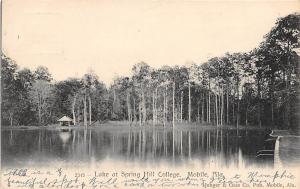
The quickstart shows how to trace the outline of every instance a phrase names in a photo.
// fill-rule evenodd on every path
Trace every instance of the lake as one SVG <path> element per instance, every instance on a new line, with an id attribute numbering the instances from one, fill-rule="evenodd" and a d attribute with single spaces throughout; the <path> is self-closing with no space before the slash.
<path id="1" fill-rule="evenodd" d="M 86 163 L 86 164 L 102 162 L 109 159 L 114 161 L 129 162 L 140 164 L 146 163 L 155 165 L 159 162 L 178 165 L 187 163 L 191 161 L 196 162 L 206 167 L 227 167 L 229 166 L 244 167 L 256 165 L 265 166 L 272 166 L 273 158 L 258 159 L 256 156 L 258 151 L 266 148 L 266 133 L 262 130 L 245 130 L 225 129 L 165 129 L 161 128 L 149 129 L 131 128 L 126 130 L 121 128 L 117 129 L 93 128 L 89 129 L 75 128 L 70 130 L 50 129 L 4 129 L 2 132 L 2 166 L 32 166 L 51 165 L 51 163 L 61 162 L 63 164 Z"/>

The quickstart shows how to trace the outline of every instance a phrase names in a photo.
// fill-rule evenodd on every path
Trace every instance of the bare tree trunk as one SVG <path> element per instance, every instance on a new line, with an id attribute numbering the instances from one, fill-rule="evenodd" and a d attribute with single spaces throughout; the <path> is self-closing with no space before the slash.
<path id="1" fill-rule="evenodd" d="M 159 87 L 156 87 L 155 96 L 155 124 L 157 124 L 158 117 L 157 104 L 158 88 Z"/>
<path id="2" fill-rule="evenodd" d="M 202 99 L 201 108 L 201 123 L 205 122 L 204 121 L 204 96 L 202 92 L 202 97 L 201 101 Z"/>
<path id="3" fill-rule="evenodd" d="M 143 123 L 142 120 L 143 113 L 142 112 L 142 102 L 143 104 L 142 99 L 142 94 L 140 94 L 140 99 L 138 107 L 139 109 L 139 124 L 141 127 Z"/>
<path id="4" fill-rule="evenodd" d="M 226 99 L 226 112 L 227 116 L 226 114 L 227 119 L 226 120 L 228 125 L 229 123 L 229 97 L 228 93 L 229 93 L 228 87 L 227 85 Z"/>
<path id="5" fill-rule="evenodd" d="M 87 118 L 86 105 L 86 94 L 84 94 L 84 126 L 86 129 L 87 125 Z"/>
<path id="6" fill-rule="evenodd" d="M 128 120 L 130 123 L 132 119 L 131 116 L 131 112 L 130 99 L 130 95 L 128 90 L 127 93 L 127 101 L 126 99 L 127 103 L 127 110 Z"/>
<path id="7" fill-rule="evenodd" d="M 89 125 L 93 124 L 92 123 L 92 114 L 91 103 L 91 99 L 90 94 L 88 98 L 89 104 Z"/>
<path id="8" fill-rule="evenodd" d="M 166 121 L 166 91 L 164 91 L 164 101 L 163 114 L 163 124 L 165 127 Z"/>
<path id="9" fill-rule="evenodd" d="M 223 125 L 223 121 L 224 107 L 224 97 L 223 90 L 223 86 L 222 84 L 221 95 L 221 109 L 220 122 L 221 120 L 220 125 L 222 126 Z"/>
<path id="10" fill-rule="evenodd" d="M 181 91 L 181 95 L 180 106 L 180 121 L 182 124 L 183 118 L 183 91 Z"/>
<path id="11" fill-rule="evenodd" d="M 146 109 L 145 94 L 144 90 L 144 86 L 142 84 L 142 112 L 143 116 L 142 114 L 143 118 L 143 125 L 146 121 L 147 116 Z"/>
<path id="12" fill-rule="evenodd" d="M 177 123 L 180 122 L 180 98 L 177 103 L 175 111 L 176 111 L 176 115 L 175 113 L 176 117 L 176 121 Z"/>
<path id="13" fill-rule="evenodd" d="M 116 96 L 116 93 L 114 88 L 113 91 L 113 102 L 112 113 L 114 118 L 115 113 L 116 109 L 115 111 Z"/>
<path id="14" fill-rule="evenodd" d="M 173 96 L 172 94 L 173 99 L 172 97 L 173 103 L 173 108 L 172 106 L 173 110 L 173 120 L 172 118 L 173 126 L 174 128 L 175 124 L 175 82 L 173 82 Z"/>
<path id="15" fill-rule="evenodd" d="M 41 116 L 41 105 L 37 105 L 39 106 L 38 109 L 38 114 L 39 120 L 39 124 L 40 126 L 42 121 Z"/>
<path id="16" fill-rule="evenodd" d="M 13 126 L 13 113 L 11 111 L 9 114 L 10 126 Z"/>
<path id="17" fill-rule="evenodd" d="M 189 80 L 188 86 L 189 98 L 188 113 L 188 121 L 191 122 L 191 91 L 190 86 L 190 82 Z"/>
<path id="18" fill-rule="evenodd" d="M 197 105 L 197 122 L 200 123 L 200 102 L 198 102 Z"/>
<path id="19" fill-rule="evenodd" d="M 219 125 L 221 125 L 221 118 L 222 120 L 221 113 L 221 93 L 219 90 L 218 97 L 218 105 L 217 103 L 218 107 L 218 115 Z"/>
<path id="20" fill-rule="evenodd" d="M 74 97 L 72 107 L 73 121 L 73 125 L 76 125 L 76 120 L 75 107 L 76 103 L 77 93 Z"/>
<path id="21" fill-rule="evenodd" d="M 142 107 L 140 106 L 142 106 L 140 102 L 139 103 L 139 125 L 142 126 L 142 114 L 141 109 Z"/>
<path id="22" fill-rule="evenodd" d="M 237 116 L 236 114 L 237 118 L 237 119 L 236 123 L 238 129 L 239 127 L 239 121 L 240 117 L 239 112 L 239 85 L 237 82 Z"/>
<path id="23" fill-rule="evenodd" d="M 166 85 L 166 123 L 168 123 L 168 114 L 169 116 L 168 107 L 168 88 Z"/>
<path id="24" fill-rule="evenodd" d="M 41 105 L 42 101 L 41 103 L 41 97 L 39 93 L 38 95 L 38 117 L 39 125 L 41 125 L 41 120 L 42 122 L 41 117 Z"/>
<path id="25" fill-rule="evenodd" d="M 217 127 L 218 125 L 218 121 L 219 123 L 218 116 L 218 96 L 216 92 L 215 97 L 215 109 L 216 123 Z"/>
<path id="26" fill-rule="evenodd" d="M 153 90 L 152 95 L 152 118 L 153 116 L 152 121 L 154 127 L 155 124 L 155 93 Z"/>
<path id="27" fill-rule="evenodd" d="M 80 116 L 80 105 L 78 105 L 77 108 L 77 112 L 78 118 L 77 116 L 78 125 L 82 119 Z"/>
<path id="28" fill-rule="evenodd" d="M 209 96 L 207 93 L 206 98 L 206 122 L 209 123 L 209 113 L 208 106 L 209 108 L 209 103 L 208 96 Z"/>
<path id="29" fill-rule="evenodd" d="M 210 95 L 210 77 L 209 80 L 209 85 L 208 98 L 208 123 L 211 123 L 211 119 L 210 106 L 210 100 L 211 102 Z"/>
<path id="30" fill-rule="evenodd" d="M 136 122 L 136 107 L 135 98 L 133 98 L 133 112 L 134 116 L 133 114 L 134 118 L 134 122 Z"/>
<path id="31" fill-rule="evenodd" d="M 218 99 L 218 115 L 219 125 L 221 125 L 222 118 L 221 115 L 221 94 L 219 90 Z"/>

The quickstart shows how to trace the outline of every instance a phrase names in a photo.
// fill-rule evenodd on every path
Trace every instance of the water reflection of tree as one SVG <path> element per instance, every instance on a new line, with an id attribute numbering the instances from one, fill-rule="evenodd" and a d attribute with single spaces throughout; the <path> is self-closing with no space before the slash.
<path id="1" fill-rule="evenodd" d="M 179 129 L 153 129 L 148 130 L 132 128 L 130 131 L 106 131 L 90 129 L 76 129 L 65 133 L 71 136 L 62 139 L 59 131 L 35 130 L 37 131 L 16 131 L 12 130 L 8 131 L 4 139 L 4 150 L 9 149 L 20 149 L 16 156 L 33 154 L 38 153 L 41 158 L 54 158 L 78 161 L 90 162 L 94 159 L 97 161 L 101 161 L 107 157 L 114 159 L 122 159 L 126 161 L 143 162 L 165 160 L 172 160 L 169 162 L 186 162 L 196 160 L 207 166 L 225 166 L 230 163 L 239 166 L 246 163 L 247 158 L 251 158 L 261 146 L 264 139 L 262 134 L 254 134 L 250 131 L 240 133 L 241 137 L 237 137 L 234 130 L 200 130 L 195 131 Z M 253 144 L 252 140 L 257 140 L 257 143 Z M 26 132 L 26 136 L 21 132 Z"/>

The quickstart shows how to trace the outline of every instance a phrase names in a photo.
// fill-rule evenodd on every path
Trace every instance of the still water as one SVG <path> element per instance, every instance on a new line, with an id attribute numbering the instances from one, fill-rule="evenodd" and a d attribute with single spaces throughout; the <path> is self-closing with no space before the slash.
<path id="1" fill-rule="evenodd" d="M 225 129 L 191 129 L 187 130 L 179 129 L 174 130 L 170 129 L 129 129 L 125 131 L 118 129 L 111 130 L 95 128 L 86 130 L 78 128 L 64 131 L 57 129 L 6 129 L 2 131 L 2 166 L 29 166 L 50 165 L 55 162 L 72 163 L 95 163 L 104 161 L 108 159 L 115 161 L 133 162 L 141 164 L 146 163 L 154 165 L 161 161 L 172 164 L 180 165 L 190 161 L 197 162 L 204 166 L 219 166 L 223 167 L 234 166 L 238 167 L 243 166 L 245 167 L 259 164 L 268 166 L 272 164 L 272 158 L 262 160 L 256 159 L 257 151 L 265 148 L 266 132 L 255 130 L 240 130 L 240 131 Z"/>

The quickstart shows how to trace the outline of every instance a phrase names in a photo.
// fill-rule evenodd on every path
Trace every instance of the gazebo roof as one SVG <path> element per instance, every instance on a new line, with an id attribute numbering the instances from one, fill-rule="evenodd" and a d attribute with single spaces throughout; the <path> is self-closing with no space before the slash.
<path id="1" fill-rule="evenodd" d="M 65 122 L 63 121 L 67 122 L 74 121 L 72 119 L 67 116 L 64 116 L 56 121 L 61 122 Z"/>

